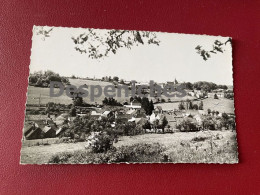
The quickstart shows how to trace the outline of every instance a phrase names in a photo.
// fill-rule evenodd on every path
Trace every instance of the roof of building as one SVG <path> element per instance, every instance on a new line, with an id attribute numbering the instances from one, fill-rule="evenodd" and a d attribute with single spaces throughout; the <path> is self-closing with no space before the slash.
<path id="1" fill-rule="evenodd" d="M 102 114 L 95 111 L 91 111 L 91 116 L 95 116 L 93 115 L 99 116 Z"/>
<path id="2" fill-rule="evenodd" d="M 136 112 L 136 110 L 129 110 L 125 113 L 129 115 L 137 113 Z"/>
<path id="3" fill-rule="evenodd" d="M 105 116 L 109 115 L 111 112 L 112 111 L 104 111 L 102 115 Z"/>
<path id="4" fill-rule="evenodd" d="M 29 132 L 29 134 L 25 136 L 27 139 L 31 137 L 32 135 L 38 131 L 42 131 L 42 129 L 41 128 L 37 128 Z"/>
<path id="5" fill-rule="evenodd" d="M 56 128 L 56 126 L 54 125 L 48 125 L 43 128 L 42 129 L 43 132 L 46 133 L 51 130 L 55 130 Z"/>
<path id="6" fill-rule="evenodd" d="M 24 134 L 30 133 L 28 132 L 32 130 L 35 128 L 34 124 L 30 123 L 25 123 L 24 126 L 23 130 Z"/>
<path id="7" fill-rule="evenodd" d="M 129 122 L 135 122 L 135 118 L 133 116 L 132 118 L 127 121 Z"/>

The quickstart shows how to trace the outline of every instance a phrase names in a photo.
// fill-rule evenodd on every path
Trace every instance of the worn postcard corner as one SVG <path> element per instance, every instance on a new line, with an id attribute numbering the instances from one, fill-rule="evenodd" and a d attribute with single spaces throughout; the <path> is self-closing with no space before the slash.
<path id="1" fill-rule="evenodd" d="M 144 163 L 226 163 L 231 164 L 238 163 L 238 154 L 234 106 L 233 74 L 232 59 L 232 39 L 228 37 L 142 31 L 93 29 L 89 28 L 74 28 L 39 26 L 34 26 L 33 31 L 30 69 L 20 162 L 22 164 L 100 164 L 125 163 L 129 164 Z"/>

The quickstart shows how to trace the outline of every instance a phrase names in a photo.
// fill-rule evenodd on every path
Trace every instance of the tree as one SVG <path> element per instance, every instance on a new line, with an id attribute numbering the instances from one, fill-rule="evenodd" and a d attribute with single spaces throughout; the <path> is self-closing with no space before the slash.
<path id="1" fill-rule="evenodd" d="M 115 76 L 113 77 L 113 81 L 119 82 L 117 81 L 119 81 L 119 77 Z"/>
<path id="2" fill-rule="evenodd" d="M 213 116 L 214 116 L 216 112 L 215 111 L 214 109 L 212 112 L 211 112 Z"/>
<path id="3" fill-rule="evenodd" d="M 168 121 L 166 117 L 164 116 L 162 120 L 162 124 L 161 124 L 163 132 L 164 134 L 164 130 L 166 126 L 168 123 Z"/>
<path id="4" fill-rule="evenodd" d="M 74 107 L 73 106 L 70 110 L 70 116 L 75 117 L 76 115 L 76 108 Z"/>
<path id="5" fill-rule="evenodd" d="M 109 98 L 105 97 L 103 101 L 102 101 L 104 105 L 115 106 L 122 106 L 122 104 L 118 102 L 118 101 L 111 97 Z"/>
<path id="6" fill-rule="evenodd" d="M 36 31 L 36 35 L 41 36 L 43 41 L 48 37 L 50 37 L 50 33 L 53 29 L 54 28 L 49 28 L 48 26 L 48 28 L 40 26 L 36 26 L 38 27 L 34 27 L 34 31 Z"/>
<path id="7" fill-rule="evenodd" d="M 148 120 L 143 124 L 142 128 L 145 129 L 151 129 L 151 125 Z"/>
<path id="8" fill-rule="evenodd" d="M 219 40 L 215 40 L 214 45 L 213 43 L 212 49 L 208 51 L 204 49 L 202 49 L 202 46 L 198 45 L 195 49 L 200 56 L 202 56 L 203 60 L 208 60 L 211 56 L 211 54 L 217 54 L 219 52 L 223 53 L 224 51 L 223 46 L 225 46 L 229 41 L 231 45 L 231 38 L 227 38 L 229 39 L 224 43 L 220 42 Z"/>
<path id="9" fill-rule="evenodd" d="M 82 97 L 78 97 L 78 96 L 74 98 L 73 103 L 74 106 L 82 106 L 83 104 L 83 98 Z"/>
<path id="10" fill-rule="evenodd" d="M 43 79 L 39 78 L 35 85 L 35 86 L 40 87 L 42 86 L 42 80 Z"/>
<path id="11" fill-rule="evenodd" d="M 124 47 L 130 49 L 134 46 L 138 46 L 140 44 L 146 44 L 144 43 L 159 45 L 160 41 L 157 38 L 156 33 L 152 32 L 142 31 L 117 30 L 102 30 L 102 31 L 94 29 L 85 29 L 82 33 L 75 37 L 71 37 L 75 45 L 75 50 L 81 53 L 88 53 L 88 56 L 94 59 L 99 59 L 107 56 L 111 53 L 116 54 L 119 48 Z"/>
<path id="12" fill-rule="evenodd" d="M 33 84 L 34 84 L 38 81 L 38 77 L 33 75 L 30 75 L 29 78 L 29 82 Z"/>
<path id="13" fill-rule="evenodd" d="M 179 110 L 184 110 L 185 109 L 184 104 L 184 103 L 185 102 L 181 101 L 178 106 Z"/>
<path id="14" fill-rule="evenodd" d="M 149 105 L 149 115 L 151 115 L 154 109 L 154 105 L 152 100 L 150 100 Z"/>
<path id="15" fill-rule="evenodd" d="M 198 110 L 198 108 L 199 108 L 197 104 L 194 104 L 193 107 L 194 110 Z"/>
<path id="16" fill-rule="evenodd" d="M 149 102 L 149 99 L 147 97 L 143 97 L 141 100 L 141 104 L 142 107 L 145 111 L 147 115 L 151 115 L 153 110 L 154 110 L 154 106 L 152 101 Z M 136 97 L 137 101 L 138 101 L 140 102 L 140 100 L 138 100 L 138 97 Z"/>
<path id="17" fill-rule="evenodd" d="M 202 81 L 198 81 L 200 82 L 195 82 L 193 85 L 194 89 L 198 90 L 202 90 L 206 92 L 209 92 L 213 90 L 217 89 L 217 84 L 210 82 Z"/>
<path id="18" fill-rule="evenodd" d="M 207 116 L 209 117 L 205 117 L 202 121 L 202 123 L 203 129 L 214 130 L 216 129 L 216 123 L 215 122 L 211 116 Z"/>
<path id="19" fill-rule="evenodd" d="M 200 101 L 199 108 L 199 110 L 203 110 L 203 101 Z"/>
<path id="20" fill-rule="evenodd" d="M 189 117 L 185 118 L 177 125 L 177 128 L 181 131 L 187 131 L 185 132 L 194 131 L 198 131 L 198 127 L 196 126 L 198 126 L 197 122 L 193 119 Z"/>
<path id="21" fill-rule="evenodd" d="M 105 106 L 106 105 L 108 104 L 108 98 L 106 96 L 102 102 Z"/>
<path id="22" fill-rule="evenodd" d="M 188 109 L 192 109 L 191 110 L 193 109 L 193 105 L 192 101 L 188 100 L 187 99 L 187 103 L 188 107 L 187 105 Z"/>
<path id="23" fill-rule="evenodd" d="M 120 84 L 125 84 L 123 79 L 120 79 Z"/>
<path id="24" fill-rule="evenodd" d="M 185 82 L 186 88 L 186 89 L 191 90 L 193 89 L 193 84 L 189 82 L 187 82 L 186 84 Z"/>

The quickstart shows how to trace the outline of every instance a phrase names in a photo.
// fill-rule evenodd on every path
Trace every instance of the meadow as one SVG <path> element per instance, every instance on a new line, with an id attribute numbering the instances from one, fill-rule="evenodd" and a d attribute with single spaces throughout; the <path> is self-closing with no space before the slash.
<path id="1" fill-rule="evenodd" d="M 203 102 L 203 108 L 206 113 L 209 108 L 211 111 L 216 110 L 214 111 L 218 111 L 221 113 L 234 113 L 234 100 L 232 100 L 224 98 L 215 99 L 210 97 L 202 100 Z M 178 109 L 179 102 L 168 102 L 166 103 L 159 103 L 154 105 L 159 106 L 161 106 L 163 110 L 169 110 Z M 195 100 L 194 99 L 193 104 L 199 104 L 200 102 L 200 100 Z"/>
<path id="2" fill-rule="evenodd" d="M 158 143 L 164 147 L 165 147 L 165 153 L 173 163 L 196 163 L 200 162 L 207 163 L 237 163 L 237 156 L 236 131 L 225 130 L 227 131 L 213 131 L 191 132 L 188 133 L 184 132 L 179 132 L 171 134 L 147 134 L 132 136 L 125 136 L 119 137 L 119 141 L 113 145 L 117 148 L 124 146 L 131 146 L 142 143 L 152 144 L 156 145 Z M 87 159 L 88 155 L 88 151 L 85 148 L 85 142 L 71 143 L 57 143 L 59 142 L 48 145 L 30 146 L 22 147 L 21 154 L 21 163 L 24 164 L 34 164 L 32 163 L 43 164 L 48 163 L 50 159 L 54 156 L 68 154 L 71 156 L 75 155 L 84 154 Z"/>
<path id="3" fill-rule="evenodd" d="M 35 104 L 35 105 L 39 104 L 39 97 L 41 96 L 40 104 L 46 104 L 49 102 L 59 103 L 68 105 L 72 103 L 72 99 L 66 95 L 65 91 L 60 97 L 50 97 L 50 88 L 42 88 L 30 86 L 28 88 L 27 100 L 27 104 Z M 213 98 L 207 98 L 203 100 L 204 110 L 207 111 L 208 109 L 218 111 L 222 113 L 224 112 L 229 113 L 234 113 L 234 101 L 224 98 L 215 99 Z M 103 91 L 105 86 L 110 85 L 112 83 L 101 81 L 88 80 L 80 79 L 70 79 L 70 83 L 78 87 L 85 84 L 89 86 L 94 85 L 100 85 Z M 155 106 L 161 106 L 163 110 L 167 110 L 178 109 L 179 102 L 168 102 L 168 98 L 164 96 L 160 97 L 167 101 L 164 103 L 159 103 Z M 179 101 L 189 99 L 194 101 L 192 102 L 199 104 L 199 101 L 195 100 L 195 98 L 190 96 L 186 96 L 181 98 L 175 97 L 171 98 L 171 101 Z M 125 97 L 125 91 L 123 88 L 121 91 L 121 97 L 115 97 L 116 100 L 122 103 L 126 101 L 130 102 L 129 101 L 130 97 Z M 99 97 L 95 98 L 95 102 L 101 104 L 105 97 L 104 93 Z M 95 103 L 90 101 L 90 96 L 82 98 L 86 103 Z M 56 93 L 60 90 L 55 88 L 54 91 Z M 115 92 L 117 93 L 118 88 Z M 95 93 L 98 91 L 96 89 Z M 154 101 L 155 102 L 154 98 L 152 98 Z"/>
<path id="4" fill-rule="evenodd" d="M 39 98 L 41 95 L 41 104 L 47 104 L 48 102 L 52 102 L 56 103 L 65 104 L 67 105 L 72 103 L 72 99 L 71 98 L 67 96 L 65 90 L 64 92 L 61 96 L 57 97 L 50 97 L 50 88 L 45 88 L 29 86 L 28 89 L 27 100 L 27 104 L 39 104 Z M 111 83 L 102 81 L 87 80 L 81 79 L 71 79 L 69 80 L 71 84 L 77 87 L 81 86 L 85 84 L 89 86 L 99 85 L 102 89 L 102 91 L 104 91 L 104 87 L 108 85 L 111 85 Z M 104 93 L 102 93 L 100 97 L 96 97 L 94 101 L 95 102 L 91 102 L 89 94 L 88 96 L 83 98 L 84 101 L 88 103 L 93 104 L 96 102 L 101 105 L 105 97 Z M 125 91 L 123 88 L 121 91 L 122 96 L 120 97 L 116 97 L 117 100 L 122 103 L 125 101 L 129 101 L 130 96 L 129 98 L 125 98 Z M 58 93 L 60 89 L 56 88 L 55 87 L 54 92 L 54 93 Z M 96 88 L 95 93 L 97 93 L 97 89 Z M 90 92 L 90 89 L 87 90 Z M 116 88 L 116 92 L 117 94 L 117 90 Z"/>

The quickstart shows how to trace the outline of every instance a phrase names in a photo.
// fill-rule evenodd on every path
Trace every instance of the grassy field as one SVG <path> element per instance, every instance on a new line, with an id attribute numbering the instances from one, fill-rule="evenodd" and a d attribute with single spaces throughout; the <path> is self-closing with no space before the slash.
<path id="1" fill-rule="evenodd" d="M 212 98 L 208 98 L 204 100 L 203 99 L 204 110 L 210 109 L 213 110 L 218 111 L 222 113 L 234 113 L 234 100 L 232 100 L 224 98 L 216 99 Z"/>
<path id="2" fill-rule="evenodd" d="M 203 132 L 194 132 L 186 133 L 182 132 L 171 134 L 148 134 L 133 136 L 124 136 L 120 137 L 118 142 L 113 146 L 117 147 L 124 146 L 128 145 L 128 146 L 139 143 L 159 143 L 165 146 L 167 150 L 167 153 L 173 162 L 177 163 L 184 162 L 194 162 L 217 163 L 237 163 L 237 155 L 236 133 L 231 131 L 205 131 Z M 71 153 L 85 150 L 84 146 L 85 144 L 83 141 L 78 143 L 65 143 L 46 145 L 39 146 L 23 147 L 21 151 L 21 163 L 26 164 L 26 163 L 31 164 L 35 163 L 40 164 L 48 163 L 49 159 L 54 155 L 64 152 L 71 152 Z"/>
<path id="3" fill-rule="evenodd" d="M 235 101 L 224 98 L 217 99 L 211 98 L 207 98 L 201 101 L 203 101 L 203 107 L 206 112 L 209 109 L 221 112 L 222 114 L 223 112 L 230 113 L 234 113 L 234 102 Z M 155 108 L 157 106 L 161 106 L 163 110 L 178 109 L 179 102 L 173 102 L 171 103 L 163 103 L 155 104 Z M 194 101 L 193 103 L 199 104 L 200 101 Z"/>
<path id="4" fill-rule="evenodd" d="M 45 104 L 49 102 L 59 103 L 64 104 L 69 104 L 73 103 L 71 98 L 67 96 L 65 90 L 64 93 L 59 97 L 50 97 L 49 92 L 50 94 L 50 89 L 48 88 L 42 88 L 30 86 L 28 88 L 27 104 L 39 104 L 39 98 L 41 94 L 41 104 Z M 208 98 L 203 100 L 204 108 L 204 110 L 210 109 L 213 110 L 218 111 L 222 113 L 224 112 L 229 113 L 234 113 L 234 102 L 235 101 L 223 98 L 218 99 Z M 78 87 L 85 84 L 89 86 L 94 85 L 99 85 L 101 86 L 103 91 L 104 91 L 104 87 L 112 84 L 108 82 L 88 80 L 78 79 L 70 79 L 70 83 Z M 178 109 L 178 104 L 180 103 L 176 102 L 168 103 L 168 98 L 164 96 L 163 96 L 159 99 L 163 98 L 165 99 L 167 103 L 160 103 L 155 105 L 160 106 L 162 106 L 162 108 L 167 110 L 172 109 Z M 99 97 L 95 98 L 94 102 L 90 102 L 90 96 L 83 98 L 85 102 L 89 103 L 93 103 L 96 102 L 101 105 L 102 101 L 105 97 L 104 93 Z M 129 101 L 130 97 L 126 98 L 125 95 L 125 91 L 123 88 L 121 91 L 121 97 L 116 97 L 114 98 L 118 101 L 122 103 L 125 101 Z M 189 99 L 193 100 L 195 98 L 190 96 L 186 96 L 182 98 L 176 98 L 178 97 L 171 98 L 171 101 L 177 101 Z M 55 93 L 59 91 L 59 89 L 54 89 Z M 199 104 L 198 100 L 193 102 Z M 95 92 L 96 93 L 97 92 L 97 88 Z M 87 90 L 90 92 L 90 89 Z M 117 94 L 117 90 L 116 88 L 116 92 Z"/>
<path id="5" fill-rule="evenodd" d="M 72 102 L 71 98 L 67 96 L 65 90 L 64 93 L 59 97 L 50 97 L 50 89 L 48 88 L 44 88 L 29 86 L 28 89 L 28 94 L 27 99 L 28 97 L 27 103 L 30 104 L 39 104 L 39 98 L 41 93 L 41 104 L 45 104 L 49 102 L 59 103 L 64 104 L 71 104 Z M 93 85 L 100 85 L 103 91 L 104 91 L 104 87 L 108 85 L 111 85 L 111 83 L 107 82 L 95 81 L 91 80 L 75 79 L 70 79 L 70 83 L 78 87 L 85 84 L 89 86 Z M 88 103 L 93 103 L 97 102 L 99 104 L 103 103 L 102 102 L 102 101 L 105 97 L 104 93 L 99 97 L 95 98 L 94 102 L 89 101 L 91 100 L 89 94 L 88 97 L 84 97 L 83 100 Z M 122 103 L 123 102 L 127 100 L 129 100 L 129 98 L 125 98 L 125 91 L 123 88 L 121 91 L 122 96 L 120 97 L 116 97 L 117 100 Z M 54 89 L 54 92 L 57 93 L 59 92 L 59 89 Z M 90 90 L 88 87 L 88 92 L 90 92 Z M 97 93 L 97 89 L 96 88 L 95 93 Z M 117 90 L 116 88 L 116 92 L 117 94 Z"/>

